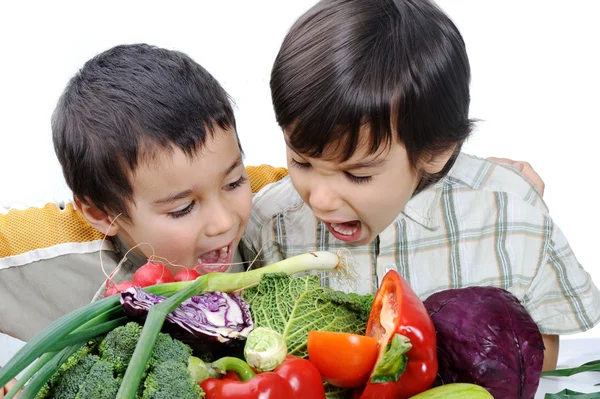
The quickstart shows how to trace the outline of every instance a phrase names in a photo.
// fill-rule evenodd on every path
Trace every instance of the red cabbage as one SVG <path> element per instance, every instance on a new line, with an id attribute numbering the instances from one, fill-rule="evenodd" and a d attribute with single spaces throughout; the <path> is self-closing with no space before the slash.
<path id="1" fill-rule="evenodd" d="M 194 296 L 186 300 L 177 308 L 166 317 L 163 331 L 175 338 L 191 346 L 198 355 L 218 357 L 242 350 L 244 341 L 253 328 L 253 324 L 248 303 L 238 295 L 227 293 L 215 292 L 198 296 Z M 125 314 L 130 318 L 143 322 L 146 317 L 150 307 L 165 300 L 167 298 L 145 292 L 139 287 L 131 287 L 121 293 L 121 302 Z"/>
<path id="2" fill-rule="evenodd" d="M 437 385 L 459 382 L 476 384 L 485 387 L 495 399 L 533 399 L 538 386 L 543 364 L 544 346 L 539 328 L 515 296 L 503 289 L 492 287 L 470 287 L 468 288 L 447 290 L 432 295 L 423 302 L 430 314 L 437 332 L 437 341 L 439 368 Z"/>

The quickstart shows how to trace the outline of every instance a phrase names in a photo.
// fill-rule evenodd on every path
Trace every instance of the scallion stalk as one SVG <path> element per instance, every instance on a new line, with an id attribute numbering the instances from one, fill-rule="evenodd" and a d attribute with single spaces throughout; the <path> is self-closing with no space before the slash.
<path id="1" fill-rule="evenodd" d="M 35 398 L 40 390 L 44 385 L 67 359 L 81 348 L 84 344 L 78 344 L 65 348 L 57 353 L 37 372 L 25 387 L 25 389 L 19 394 L 18 399 L 35 399 Z"/>
<path id="2" fill-rule="evenodd" d="M 9 392 L 5 395 L 4 399 L 12 399 L 18 392 L 32 377 L 36 373 L 58 353 L 56 352 L 48 352 L 41 356 L 35 363 L 31 365 L 23 375 L 18 379 Z"/>

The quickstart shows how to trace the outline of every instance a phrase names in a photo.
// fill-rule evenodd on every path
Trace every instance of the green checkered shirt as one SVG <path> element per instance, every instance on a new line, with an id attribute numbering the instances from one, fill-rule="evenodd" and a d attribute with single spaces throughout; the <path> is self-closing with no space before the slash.
<path id="1" fill-rule="evenodd" d="M 398 270 L 422 300 L 440 290 L 481 285 L 505 288 L 517 296 L 545 334 L 568 334 L 590 329 L 600 321 L 600 294 L 587 272 L 581 267 L 562 232 L 549 216 L 547 207 L 538 192 L 516 169 L 461 153 L 452 170 L 443 180 L 412 198 L 398 217 L 370 245 L 352 246 L 333 237 L 323 223 L 316 220 L 311 211 L 295 191 L 288 177 L 266 187 L 255 196 L 253 212 L 240 248 L 245 260 L 256 260 L 253 267 L 269 264 L 285 258 L 312 251 L 336 251 L 346 247 L 359 270 L 359 286 L 353 290 L 359 293 L 375 292 L 386 271 L 391 268 Z M 322 274 L 322 285 L 348 292 L 351 288 L 330 280 Z"/>

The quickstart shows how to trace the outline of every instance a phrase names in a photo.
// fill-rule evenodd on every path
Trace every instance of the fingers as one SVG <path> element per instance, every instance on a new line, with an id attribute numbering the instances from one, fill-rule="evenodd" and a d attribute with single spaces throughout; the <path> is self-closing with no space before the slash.
<path id="1" fill-rule="evenodd" d="M 545 184 L 541 177 L 533 168 L 528 162 L 520 161 L 516 161 L 506 158 L 493 157 L 489 157 L 488 160 L 492 162 L 497 163 L 507 164 L 512 166 L 518 169 L 526 179 L 530 181 L 535 187 L 539 193 L 543 196 L 545 189 Z"/>
<path id="2" fill-rule="evenodd" d="M 540 176 L 533 168 L 528 162 L 522 162 L 523 166 L 523 169 L 521 169 L 522 174 L 534 185 L 542 197 L 545 189 L 545 184 Z"/>
<path id="3" fill-rule="evenodd" d="M 16 380 L 14 379 L 1 388 L 0 389 L 0 399 L 4 399 L 5 395 L 11 390 L 16 383 Z M 13 397 L 17 398 L 19 394 L 17 394 Z"/>

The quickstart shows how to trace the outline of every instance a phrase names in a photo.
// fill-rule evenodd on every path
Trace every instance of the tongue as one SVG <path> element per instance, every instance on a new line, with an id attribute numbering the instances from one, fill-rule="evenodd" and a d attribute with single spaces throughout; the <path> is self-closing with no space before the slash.
<path id="1" fill-rule="evenodd" d="M 215 263 L 219 260 L 220 250 L 214 250 L 212 251 L 204 254 L 200 256 L 200 259 L 202 263 L 207 264 Z"/>

